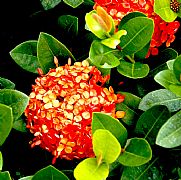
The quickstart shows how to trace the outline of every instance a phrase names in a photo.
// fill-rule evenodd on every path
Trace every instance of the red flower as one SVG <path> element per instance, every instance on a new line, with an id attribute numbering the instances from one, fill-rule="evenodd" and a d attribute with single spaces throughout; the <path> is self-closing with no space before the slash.
<path id="1" fill-rule="evenodd" d="M 115 117 L 120 118 L 124 116 L 125 112 L 121 111 L 115 112 L 115 107 L 116 103 L 124 101 L 124 96 L 114 94 L 114 91 L 112 87 L 108 89 L 103 86 L 109 78 L 109 76 L 102 77 L 100 71 L 93 66 L 89 66 L 87 61 L 82 62 L 76 62 L 71 67 L 70 62 L 64 66 L 57 67 L 56 69 L 51 69 L 46 75 L 42 75 L 35 80 L 36 84 L 32 86 L 32 91 L 30 95 L 30 99 L 29 104 L 25 111 L 25 114 L 27 118 L 27 126 L 34 135 L 35 136 L 31 144 L 32 147 L 38 145 L 52 153 L 54 155 L 53 164 L 58 157 L 70 160 L 74 158 L 79 158 L 94 157 L 92 146 L 91 130 L 92 112 L 103 112 L 111 115 Z"/>
<path id="2" fill-rule="evenodd" d="M 155 0 L 95 0 L 95 8 L 96 6 L 100 6 L 102 7 L 112 16 L 116 23 L 116 25 L 118 25 L 123 17 L 129 13 L 132 12 L 137 11 L 145 13 L 148 17 L 153 19 L 155 25 L 151 43 L 149 51 L 147 55 L 148 58 L 150 54 L 155 55 L 159 54 L 158 53 L 158 47 L 159 47 L 164 43 L 166 43 L 166 47 L 169 47 L 171 42 L 172 43 L 175 39 L 175 34 L 179 28 L 180 24 L 178 21 L 170 22 L 171 23 L 166 22 L 160 18 L 161 17 L 156 14 L 155 14 L 153 9 L 154 1 Z"/>

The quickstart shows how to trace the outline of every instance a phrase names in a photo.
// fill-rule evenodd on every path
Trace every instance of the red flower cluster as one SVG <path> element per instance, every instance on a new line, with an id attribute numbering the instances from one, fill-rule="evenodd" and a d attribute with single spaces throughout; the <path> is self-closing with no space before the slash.
<path id="1" fill-rule="evenodd" d="M 164 43 L 166 43 L 166 47 L 169 47 L 171 42 L 172 43 L 175 39 L 175 34 L 181 24 L 177 21 L 175 21 L 170 23 L 166 22 L 160 18 L 161 17 L 156 14 L 155 14 L 153 9 L 154 1 L 155 0 L 95 0 L 95 8 L 96 6 L 100 6 L 102 7 L 112 16 L 115 21 L 116 25 L 118 25 L 123 17 L 129 13 L 132 12 L 138 11 L 144 13 L 150 18 L 154 20 L 155 27 L 154 28 L 154 32 L 150 46 L 149 52 L 148 52 L 147 56 L 148 58 L 150 54 L 154 55 L 158 55 L 158 47 L 159 47 Z"/>
<path id="2" fill-rule="evenodd" d="M 114 94 L 114 90 L 110 85 L 109 89 L 102 87 L 109 78 L 109 76 L 102 77 L 100 71 L 93 66 L 89 66 L 88 61 L 76 62 L 72 66 L 70 61 L 64 66 L 60 66 L 55 69 L 51 69 L 46 75 L 42 75 L 35 80 L 36 84 L 32 86 L 32 91 L 30 95 L 30 100 L 25 112 L 27 119 L 27 128 L 29 128 L 31 133 L 33 133 L 35 137 L 31 143 L 31 147 L 38 145 L 52 153 L 54 157 L 52 162 L 53 164 L 58 157 L 70 160 L 74 158 L 78 158 L 94 157 L 92 146 L 91 130 L 92 112 L 103 112 L 118 118 L 122 118 L 126 112 L 120 111 L 115 112 L 115 104 L 124 101 L 124 96 L 118 94 Z"/>

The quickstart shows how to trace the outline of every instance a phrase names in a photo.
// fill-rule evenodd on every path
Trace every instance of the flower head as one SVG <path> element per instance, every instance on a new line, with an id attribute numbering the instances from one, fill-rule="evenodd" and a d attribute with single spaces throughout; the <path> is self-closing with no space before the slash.
<path id="1" fill-rule="evenodd" d="M 94 155 L 92 145 L 91 125 L 93 112 L 100 112 L 107 113 L 115 117 L 120 118 L 124 116 L 124 112 L 115 112 L 116 103 L 124 101 L 124 96 L 119 94 L 115 95 L 112 87 L 107 88 L 103 87 L 105 83 L 109 78 L 109 76 L 103 77 L 98 69 L 93 66 L 89 66 L 88 61 L 76 62 L 72 66 L 70 61 L 64 66 L 60 66 L 55 69 L 51 69 L 46 75 L 42 75 L 35 80 L 36 84 L 32 86 L 32 91 L 30 94 L 30 101 L 25 111 L 25 115 L 27 118 L 27 126 L 34 135 L 35 136 L 31 144 L 32 147 L 38 145 L 52 153 L 54 156 L 53 163 L 58 157 L 70 160 L 77 158 L 93 157 Z"/>
<path id="2" fill-rule="evenodd" d="M 132 12 L 138 11 L 143 13 L 147 15 L 148 17 L 153 19 L 155 24 L 154 31 L 151 42 L 149 51 L 147 55 L 148 58 L 150 54 L 154 55 L 158 55 L 158 47 L 159 47 L 164 43 L 166 43 L 166 47 L 169 47 L 171 43 L 175 40 L 175 35 L 180 25 L 181 24 L 177 21 L 169 22 L 165 22 L 160 16 L 155 13 L 153 8 L 154 4 L 154 0 L 95 0 L 95 4 L 94 9 L 95 7 L 100 6 L 104 8 L 113 18 L 115 20 L 115 24 L 119 24 L 122 18 L 129 13 Z M 174 6 L 176 9 L 177 7 Z M 172 5 L 173 6 L 173 2 Z"/>

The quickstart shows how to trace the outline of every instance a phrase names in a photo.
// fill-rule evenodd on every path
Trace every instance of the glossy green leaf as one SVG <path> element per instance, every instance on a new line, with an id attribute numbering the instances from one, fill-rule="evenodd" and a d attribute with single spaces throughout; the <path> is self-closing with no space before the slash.
<path id="1" fill-rule="evenodd" d="M 115 33 L 115 34 L 110 37 L 103 40 L 101 40 L 101 43 L 110 48 L 115 49 L 116 49 L 117 45 L 121 42 L 120 41 L 121 36 L 125 35 L 128 33 L 124 30 L 119 30 L 119 31 Z"/>
<path id="2" fill-rule="evenodd" d="M 178 112 L 168 119 L 168 120 L 161 128 L 158 133 L 156 140 L 156 144 L 163 147 L 168 148 L 173 148 L 181 145 L 181 111 Z"/>
<path id="3" fill-rule="evenodd" d="M 10 175 L 8 171 L 4 171 L 6 172 L 0 172 L 0 180 L 12 180 Z"/>
<path id="4" fill-rule="evenodd" d="M 32 180 L 32 177 L 34 176 L 28 176 L 24 177 L 19 179 L 20 180 Z"/>
<path id="5" fill-rule="evenodd" d="M 93 113 L 92 126 L 92 133 L 94 134 L 95 131 L 99 129 L 104 129 L 109 131 L 115 136 L 122 146 L 126 144 L 125 143 L 127 139 L 127 131 L 125 127 L 116 119 L 110 116 L 103 113 L 99 113 L 95 112 Z"/>
<path id="6" fill-rule="evenodd" d="M 127 35 L 122 37 L 121 40 L 120 45 L 125 55 L 131 55 L 139 51 L 148 44 L 151 39 L 153 32 L 154 27 L 153 20 L 146 17 L 135 17 L 126 22 L 121 28 L 127 31 Z"/>
<path id="7" fill-rule="evenodd" d="M 120 156 L 118 159 L 118 161 L 122 164 L 126 166 L 139 166 L 144 164 L 151 160 L 152 156 L 152 152 L 151 148 L 149 144 L 145 139 L 141 138 L 131 138 L 133 139 L 129 139 L 125 148 L 125 150 Z"/>
<path id="8" fill-rule="evenodd" d="M 170 92 L 171 91 L 178 96 L 180 96 L 181 98 L 181 85 L 177 85 L 171 84 L 169 87 Z"/>
<path id="9" fill-rule="evenodd" d="M 70 57 L 74 60 L 75 60 L 71 52 L 60 42 L 52 36 L 46 33 L 41 32 L 39 36 L 37 47 L 38 48 L 37 52 L 38 56 L 38 60 L 40 64 L 41 68 L 45 74 L 46 73 L 50 70 L 48 69 L 55 67 L 54 62 L 54 56 L 56 56 L 60 61 L 63 60 L 67 59 Z"/>
<path id="10" fill-rule="evenodd" d="M 84 2 L 84 0 L 63 0 L 63 2 L 70 6 L 74 8 L 76 8 Z"/>
<path id="11" fill-rule="evenodd" d="M 23 132 L 27 132 L 26 123 L 22 120 L 24 119 L 19 118 L 21 119 L 17 119 L 19 120 L 14 121 L 13 126 L 13 128 L 17 130 L 18 131 Z"/>
<path id="12" fill-rule="evenodd" d="M 122 30 L 122 26 L 126 23 L 128 22 L 126 21 L 130 21 L 129 20 L 134 18 L 137 17 L 146 17 L 146 15 L 144 13 L 140 12 L 131 12 L 129 13 L 122 18 L 118 26 L 119 31 L 121 28 Z"/>
<path id="13" fill-rule="evenodd" d="M 169 70 L 173 70 L 173 66 L 175 59 L 174 60 L 170 60 L 166 62 L 167 66 Z"/>
<path id="14" fill-rule="evenodd" d="M 0 104 L 0 146 L 2 146 L 2 145 L 5 141 L 9 134 L 12 128 L 13 124 L 13 119 L 12 108 L 7 106 L 3 104 Z"/>
<path id="15" fill-rule="evenodd" d="M 14 89 L 15 88 L 15 84 L 9 80 L 4 78 L 1 78 L 0 76 L 0 89 Z"/>
<path id="16" fill-rule="evenodd" d="M 139 105 L 139 109 L 145 111 L 152 107 L 156 105 L 166 105 L 170 112 L 179 111 L 177 110 L 181 109 L 181 97 L 176 96 L 175 94 L 170 91 L 166 89 L 161 89 L 157 90 L 150 92 L 143 97 Z"/>
<path id="17" fill-rule="evenodd" d="M 161 180 L 163 179 L 163 175 L 159 168 L 158 169 L 156 165 L 155 167 L 155 163 L 157 159 L 156 158 L 153 162 L 144 164 L 144 165 L 132 167 L 126 166 L 124 167 L 123 172 L 121 176 L 121 179 L 119 180 L 149 180 L 147 179 L 154 180 Z"/>
<path id="18" fill-rule="evenodd" d="M 78 164 L 74 170 L 74 175 L 75 179 L 80 180 L 102 180 L 107 178 L 109 173 L 109 168 L 108 164 L 104 163 L 101 163 L 99 166 L 97 163 L 97 159 L 95 158 L 87 158 Z"/>
<path id="19" fill-rule="evenodd" d="M 0 103 L 4 104 L 11 107 L 12 109 L 14 121 L 18 119 L 23 113 L 25 110 L 27 106 L 29 101 L 29 97 L 25 94 L 19 91 L 10 89 L 4 89 L 0 90 Z"/>
<path id="20" fill-rule="evenodd" d="M 42 5 L 45 10 L 51 9 L 58 5 L 61 1 L 62 0 L 40 0 L 40 1 Z"/>
<path id="21" fill-rule="evenodd" d="M 132 109 L 127 105 L 123 102 L 122 103 L 116 104 L 116 110 L 124 111 L 125 113 L 125 115 L 122 119 L 121 117 L 121 121 L 122 121 L 128 125 L 133 125 L 135 120 L 134 118 L 135 118 L 137 114 L 134 109 Z"/>
<path id="22" fill-rule="evenodd" d="M 116 138 L 110 131 L 103 129 L 98 129 L 94 132 L 93 137 L 93 150 L 97 158 L 101 157 L 102 161 L 108 163 L 108 164 L 112 163 L 117 159 L 121 152 L 121 146 L 117 139 Z"/>
<path id="23" fill-rule="evenodd" d="M 40 68 L 40 63 L 38 62 L 37 55 L 37 41 L 33 40 L 31 40 L 22 43 L 18 45 L 12 50 L 11 49 L 10 54 L 13 59 L 19 66 L 27 71 L 34 73 L 37 73 L 37 68 Z"/>
<path id="24" fill-rule="evenodd" d="M 150 41 L 149 43 L 145 45 L 142 49 L 135 53 L 135 60 L 136 60 L 139 59 L 137 60 L 144 59 L 145 59 L 147 54 L 148 54 L 148 51 L 150 47 Z"/>
<path id="25" fill-rule="evenodd" d="M 140 117 L 137 122 L 135 131 L 139 134 L 143 134 L 145 139 L 152 145 L 155 144 L 156 137 L 158 133 L 159 130 L 164 123 L 169 119 L 170 115 L 170 113 L 167 107 L 162 105 L 157 105 L 152 107 L 143 113 Z"/>
<path id="26" fill-rule="evenodd" d="M 42 179 L 53 180 L 69 180 L 69 178 L 60 171 L 51 165 L 48 166 L 42 169 L 35 173 L 35 174 L 32 178 L 32 180 L 38 180 Z"/>
<path id="27" fill-rule="evenodd" d="M 156 75 L 154 78 L 155 81 L 167 89 L 169 89 L 169 86 L 173 84 L 173 85 L 178 84 L 180 84 L 181 85 L 181 83 L 179 83 L 179 82 L 176 78 L 174 73 L 172 72 L 174 71 L 168 70 L 165 70 L 161 71 L 157 74 Z"/>
<path id="28" fill-rule="evenodd" d="M 75 35 L 75 37 L 78 33 L 78 18 L 74 16 L 70 15 L 63 15 L 58 18 L 58 23 L 62 30 L 66 31 L 66 33 L 68 33 L 70 35 Z"/>
<path id="29" fill-rule="evenodd" d="M 3 164 L 3 159 L 1 151 L 0 152 L 0 172 L 2 170 Z"/>
<path id="30" fill-rule="evenodd" d="M 119 57 L 118 59 L 117 54 L 115 55 L 114 53 L 119 53 L 119 50 L 115 50 L 111 49 L 104 45 L 99 42 L 101 41 L 93 41 L 92 45 L 91 43 L 90 53 L 89 51 L 89 56 L 91 63 L 92 63 L 98 67 L 103 68 L 112 68 L 116 67 L 120 64 Z M 121 59 L 121 54 L 120 57 Z"/>
<path id="31" fill-rule="evenodd" d="M 181 82 L 181 55 L 177 57 L 174 62 L 173 66 L 173 70 L 176 77 L 179 82 Z"/>
<path id="32" fill-rule="evenodd" d="M 121 59 L 120 64 L 117 68 L 118 72 L 123 75 L 127 77 L 135 79 L 142 78 L 147 76 L 149 72 L 149 66 L 147 64 L 143 64 L 139 62 L 133 63 L 127 62 L 123 60 L 122 61 Z"/>
<path id="33" fill-rule="evenodd" d="M 171 22 L 175 20 L 177 17 L 177 13 L 175 13 L 175 12 L 171 10 L 170 5 L 170 0 L 155 0 L 154 3 L 154 12 L 160 16 L 163 20 L 167 22 Z"/>

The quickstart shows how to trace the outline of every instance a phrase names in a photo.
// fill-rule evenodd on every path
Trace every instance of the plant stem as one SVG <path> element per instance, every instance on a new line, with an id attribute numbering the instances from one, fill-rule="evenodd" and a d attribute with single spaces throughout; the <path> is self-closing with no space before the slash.
<path id="1" fill-rule="evenodd" d="M 131 63 L 135 63 L 135 60 L 131 57 L 128 55 L 125 56 L 130 60 Z"/>

